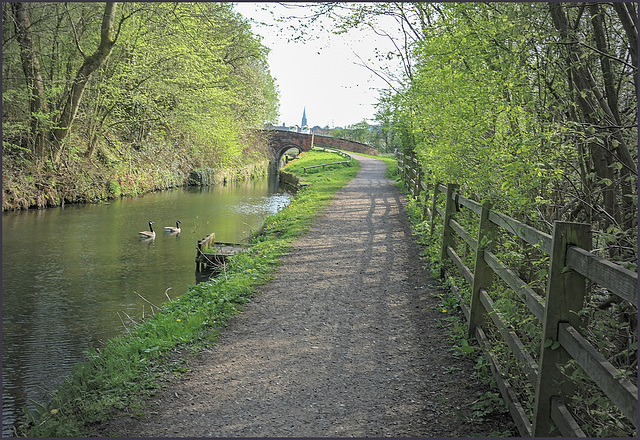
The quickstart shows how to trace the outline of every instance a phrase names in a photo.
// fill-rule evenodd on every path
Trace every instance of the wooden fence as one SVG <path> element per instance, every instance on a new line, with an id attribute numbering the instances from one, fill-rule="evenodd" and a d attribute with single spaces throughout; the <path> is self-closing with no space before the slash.
<path id="1" fill-rule="evenodd" d="M 399 173 L 415 199 L 420 200 L 420 194 L 423 190 L 423 219 L 429 219 L 432 235 L 437 217 L 443 220 L 443 235 L 441 249 L 441 261 L 451 261 L 471 287 L 471 301 L 467 306 L 454 288 L 468 322 L 469 335 L 474 336 L 486 356 L 501 393 L 522 436 L 544 437 L 549 436 L 586 437 L 565 403 L 565 399 L 571 396 L 572 388 L 569 381 L 562 381 L 562 366 L 572 359 L 578 364 L 628 420 L 638 429 L 638 387 L 626 378 L 594 347 L 581 335 L 579 312 L 583 309 L 587 279 L 625 300 L 637 305 L 638 295 L 638 274 L 589 252 L 591 245 L 590 224 L 555 222 L 552 236 L 491 209 L 491 203 L 480 204 L 461 195 L 457 184 L 426 184 L 417 158 L 398 154 Z M 529 245 L 538 247 L 550 258 L 545 296 L 541 297 L 492 253 L 492 239 L 499 228 L 518 237 Z M 500 277 L 523 301 L 531 312 L 542 324 L 538 363 L 526 350 L 521 340 L 498 312 L 488 294 L 494 276 Z M 486 332 L 492 325 L 522 367 L 528 381 L 535 390 L 533 414 L 528 415 L 492 351 Z M 455 219 L 456 213 L 462 205 L 478 215 L 478 236 L 474 239 Z M 455 242 L 460 239 L 475 252 L 474 271 L 470 270 L 456 252 Z M 445 198 L 444 210 L 436 203 L 442 194 Z"/>
<path id="2" fill-rule="evenodd" d="M 307 174 L 308 169 L 321 167 L 324 168 L 329 165 L 344 164 L 348 164 L 352 161 L 352 157 L 350 155 L 339 150 L 322 147 L 318 147 L 314 146 L 313 149 L 325 151 L 338 154 L 344 157 L 348 158 L 348 160 L 328 163 L 304 167 L 304 174 Z"/>

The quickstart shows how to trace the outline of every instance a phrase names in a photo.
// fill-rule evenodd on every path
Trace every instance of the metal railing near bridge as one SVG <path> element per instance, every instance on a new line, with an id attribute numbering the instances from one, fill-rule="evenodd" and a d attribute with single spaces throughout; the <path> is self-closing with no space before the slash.
<path id="1" fill-rule="evenodd" d="M 476 338 L 488 361 L 501 393 L 521 435 L 539 437 L 558 435 L 569 437 L 586 437 L 565 402 L 573 393 L 572 385 L 563 378 L 562 366 L 573 359 L 637 430 L 638 422 L 638 388 L 610 363 L 583 335 L 579 315 L 584 306 L 587 279 L 607 289 L 610 293 L 637 306 L 638 298 L 638 274 L 589 252 L 591 245 L 590 225 L 555 221 L 551 236 L 492 209 L 489 201 L 482 204 L 460 195 L 458 184 L 427 185 L 417 158 L 398 154 L 399 172 L 414 198 L 423 204 L 423 220 L 429 219 L 432 236 L 437 216 L 442 219 L 443 229 L 441 248 L 441 262 L 451 262 L 471 287 L 471 304 L 465 304 L 455 284 L 451 284 L 467 320 L 469 335 Z M 497 229 L 516 236 L 532 247 L 536 247 L 550 257 L 545 297 L 538 294 L 511 269 L 504 265 L 491 250 Z M 520 338 L 496 309 L 489 293 L 494 276 L 503 280 L 542 325 L 538 363 L 525 348 Z M 498 334 L 506 344 L 526 377 L 522 378 L 536 391 L 532 410 L 524 411 L 526 406 L 518 398 L 506 372 L 501 369 L 486 335 L 489 327 L 493 334 Z M 477 215 L 478 238 L 472 237 L 454 218 L 462 205 Z M 456 240 L 475 251 L 474 271 L 466 266 L 456 249 Z M 445 197 L 444 210 L 436 203 L 441 194 Z"/>

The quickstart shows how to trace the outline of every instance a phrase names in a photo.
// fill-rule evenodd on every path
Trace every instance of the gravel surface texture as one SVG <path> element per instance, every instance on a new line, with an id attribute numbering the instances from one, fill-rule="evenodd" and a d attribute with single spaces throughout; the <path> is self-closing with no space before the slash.
<path id="1" fill-rule="evenodd" d="M 419 260 L 420 247 L 415 243 L 404 209 L 406 199 L 385 175 L 386 164 L 375 159 L 354 155 L 362 163 L 358 176 L 339 192 L 331 204 L 316 220 L 308 233 L 296 241 L 272 281 L 261 287 L 249 305 L 222 330 L 217 345 L 189 362 L 189 370 L 151 400 L 145 418 L 120 417 L 101 426 L 102 435 L 122 437 L 437 437 L 490 436 L 492 432 L 513 429 L 508 416 L 495 417 L 482 423 L 473 423 L 472 405 L 487 388 L 472 378 L 475 359 L 456 356 L 451 349 L 452 341 L 438 320 L 445 316 L 438 306 L 439 282 L 430 278 Z"/>

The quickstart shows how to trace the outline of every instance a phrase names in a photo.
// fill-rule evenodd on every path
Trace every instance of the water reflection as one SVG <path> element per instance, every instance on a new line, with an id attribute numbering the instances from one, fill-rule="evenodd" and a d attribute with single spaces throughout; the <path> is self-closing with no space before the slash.
<path id="1" fill-rule="evenodd" d="M 265 217 L 276 212 L 288 203 L 290 195 L 277 190 L 277 180 L 265 178 L 224 186 L 178 189 L 118 200 L 102 205 L 69 205 L 61 208 L 4 214 L 2 227 L 3 319 L 2 343 L 3 419 L 3 436 L 10 435 L 11 425 L 29 399 L 46 400 L 47 395 L 82 357 L 83 351 L 123 332 L 124 328 L 120 318 L 125 313 L 135 319 L 151 306 L 140 296 L 155 304 L 166 302 L 165 290 L 174 298 L 186 292 L 187 286 L 196 282 L 195 273 L 196 241 L 214 231 L 218 241 L 240 242 L 260 228 Z M 148 229 L 149 220 L 154 221 L 155 240 L 141 239 L 137 232 Z M 181 223 L 181 234 L 164 233 L 163 226 L 175 225 L 178 219 Z"/>

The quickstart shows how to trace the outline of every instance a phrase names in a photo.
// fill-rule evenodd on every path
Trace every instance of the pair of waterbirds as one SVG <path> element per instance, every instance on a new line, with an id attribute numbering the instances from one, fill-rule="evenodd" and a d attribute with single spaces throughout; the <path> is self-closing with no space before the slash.
<path id="1" fill-rule="evenodd" d="M 147 239 L 151 238 L 155 238 L 156 234 L 152 227 L 153 221 L 149 221 L 149 231 L 142 231 L 138 234 L 143 238 Z M 177 234 L 181 232 L 180 225 L 181 221 L 177 221 L 175 227 L 168 226 L 164 227 L 164 231 L 168 233 L 173 233 Z"/>

